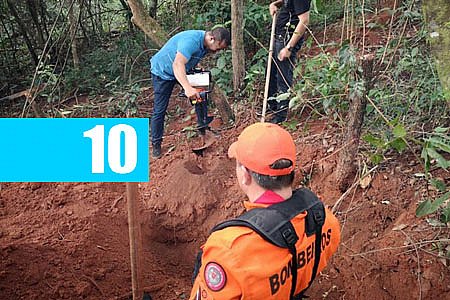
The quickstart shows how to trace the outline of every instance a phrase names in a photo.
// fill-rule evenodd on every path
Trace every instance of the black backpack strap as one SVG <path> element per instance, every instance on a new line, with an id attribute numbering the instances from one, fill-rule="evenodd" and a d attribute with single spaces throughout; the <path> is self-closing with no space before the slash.
<path id="1" fill-rule="evenodd" d="M 307 231 L 309 224 L 310 230 L 314 230 L 315 236 L 315 248 L 314 250 L 315 256 L 313 268 L 310 281 L 307 287 L 303 289 L 296 299 L 301 299 L 305 297 L 305 293 L 312 284 L 317 274 L 318 268 L 320 261 L 322 250 L 321 241 L 322 243 L 322 228 L 325 221 L 325 209 L 323 205 L 316 206 L 310 209 L 307 216 L 306 225 Z"/>
<path id="2" fill-rule="evenodd" d="M 295 292 L 297 277 L 297 251 L 295 245 L 299 238 L 290 220 L 285 217 L 281 212 L 274 209 L 266 208 L 256 208 L 249 211 L 238 218 L 221 223 L 215 226 L 212 230 L 212 232 L 231 226 L 240 226 L 249 227 L 267 241 L 279 247 L 288 249 L 292 256 L 292 284 L 290 294 L 290 299 L 293 299 Z"/>
<path id="3" fill-rule="evenodd" d="M 192 278 L 192 283 L 193 285 L 197 277 L 200 270 L 202 264 L 202 260 L 203 250 L 200 250 L 197 254 L 195 262 L 194 267 Z"/>
<path id="4" fill-rule="evenodd" d="M 216 225 L 211 231 L 212 232 L 232 226 L 242 226 L 250 228 L 260 235 L 265 240 L 279 247 L 288 249 L 292 256 L 292 280 L 291 295 L 290 299 L 297 299 L 303 297 L 305 292 L 312 283 L 316 276 L 321 254 L 322 227 L 325 220 L 325 212 L 323 204 L 314 193 L 307 189 L 303 188 L 295 191 L 290 199 L 270 206 L 266 208 L 256 208 L 249 211 L 237 218 Z M 312 275 L 308 287 L 304 289 L 301 293 L 294 297 L 295 290 L 297 283 L 297 253 L 295 245 L 298 240 L 298 237 L 290 220 L 304 211 L 308 211 L 305 222 L 305 232 L 307 236 L 316 235 L 315 242 L 315 257 Z"/>

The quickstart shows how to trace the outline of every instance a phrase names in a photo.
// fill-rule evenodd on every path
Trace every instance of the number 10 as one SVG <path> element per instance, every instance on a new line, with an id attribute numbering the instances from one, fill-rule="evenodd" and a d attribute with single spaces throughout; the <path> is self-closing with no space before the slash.
<path id="1" fill-rule="evenodd" d="M 123 174 L 131 173 L 136 168 L 137 160 L 137 137 L 135 129 L 131 126 L 124 124 L 119 124 L 112 127 L 109 132 L 107 141 L 108 151 L 108 163 L 111 170 L 116 173 Z M 95 127 L 87 131 L 83 132 L 83 136 L 92 139 L 92 173 L 104 173 L 104 160 L 105 147 L 104 142 L 105 140 L 104 125 L 96 125 Z M 124 165 L 122 166 L 120 161 L 121 153 L 121 133 L 124 132 Z"/>

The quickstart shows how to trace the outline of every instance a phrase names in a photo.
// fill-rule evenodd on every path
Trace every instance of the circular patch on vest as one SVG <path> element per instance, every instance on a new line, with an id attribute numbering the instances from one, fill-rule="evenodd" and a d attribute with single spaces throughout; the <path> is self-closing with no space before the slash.
<path id="1" fill-rule="evenodd" d="M 204 273 L 205 280 L 208 287 L 209 288 L 213 291 L 219 291 L 225 286 L 226 282 L 226 274 L 224 270 L 219 264 L 212 262 L 211 262 L 206 265 Z"/>

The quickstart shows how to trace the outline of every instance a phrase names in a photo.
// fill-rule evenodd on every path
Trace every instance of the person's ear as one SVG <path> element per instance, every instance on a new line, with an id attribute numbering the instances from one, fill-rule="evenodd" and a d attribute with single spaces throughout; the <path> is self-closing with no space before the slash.
<path id="1" fill-rule="evenodd" d="M 252 181 L 252 177 L 249 171 L 245 166 L 241 165 L 240 168 L 242 168 L 242 175 L 243 173 L 242 180 L 242 184 L 245 185 L 250 185 Z"/>

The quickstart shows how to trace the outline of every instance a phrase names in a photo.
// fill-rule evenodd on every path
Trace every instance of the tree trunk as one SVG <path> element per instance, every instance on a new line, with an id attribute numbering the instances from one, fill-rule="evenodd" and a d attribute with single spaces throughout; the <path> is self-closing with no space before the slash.
<path id="1" fill-rule="evenodd" d="M 42 28 L 39 22 L 38 15 L 38 11 L 36 6 L 37 4 L 36 2 L 31 0 L 27 0 L 27 7 L 32 18 L 33 22 L 36 27 L 37 36 L 39 47 L 43 48 L 45 42 Z"/>
<path id="2" fill-rule="evenodd" d="M 14 5 L 15 5 L 14 1 L 10 0 L 7 0 L 7 3 L 12 15 L 13 15 L 19 27 L 19 29 L 24 39 L 29 51 L 32 58 L 36 66 L 38 65 L 39 60 L 32 43 L 27 32 L 25 25 L 22 21 L 22 20 L 18 14 L 16 9 Z"/>
<path id="3" fill-rule="evenodd" d="M 100 36 L 102 36 L 104 32 L 103 24 L 102 19 L 102 9 L 100 0 L 97 0 L 97 10 L 96 14 L 97 20 L 97 25 L 99 29 Z"/>
<path id="4" fill-rule="evenodd" d="M 245 73 L 245 57 L 243 37 L 243 4 L 244 0 L 231 0 L 232 29 L 232 54 L 233 76 L 233 89 L 235 93 L 238 92 L 242 85 L 244 79 Z"/>
<path id="5" fill-rule="evenodd" d="M 134 24 L 142 30 L 154 43 L 160 47 L 167 41 L 168 35 L 162 28 L 154 19 L 149 16 L 144 6 L 140 0 L 127 0 L 133 14 L 132 20 Z M 227 124 L 234 121 L 234 115 L 226 96 L 222 90 L 216 85 L 213 90 L 211 99 L 216 105 L 218 109 L 223 122 Z"/>
<path id="6" fill-rule="evenodd" d="M 78 22 L 77 22 L 79 18 L 77 18 L 75 12 L 77 11 L 76 6 L 76 1 L 73 1 L 71 4 L 69 0 L 68 5 L 69 5 L 68 10 L 69 29 L 71 38 L 71 47 L 72 55 L 74 66 L 77 70 L 78 69 L 80 65 L 80 61 L 78 53 L 77 39 L 76 34 L 77 36 Z"/>
<path id="7" fill-rule="evenodd" d="M 41 0 L 39 0 L 39 7 L 41 23 L 44 31 L 46 35 L 45 35 L 46 37 L 51 39 L 50 35 L 49 37 L 49 32 L 47 26 L 47 19 L 46 15 L 47 13 L 47 9 L 45 3 L 45 1 Z M 51 45 L 51 40 L 50 43 Z"/>
<path id="8" fill-rule="evenodd" d="M 356 173 L 356 168 L 355 159 L 357 156 L 361 133 L 367 101 L 366 96 L 371 87 L 371 82 L 373 75 L 373 65 L 374 59 L 373 55 L 367 55 L 362 58 L 362 74 L 359 74 L 364 82 L 365 87 L 362 94 L 353 93 L 349 98 L 350 106 L 348 116 L 348 122 L 344 139 L 343 149 L 340 153 L 336 170 L 336 181 L 341 191 L 344 191 L 351 185 Z"/>
<path id="9" fill-rule="evenodd" d="M 97 28 L 95 20 L 95 16 L 92 12 L 92 7 L 93 5 L 91 0 L 89 0 L 86 6 L 87 6 L 86 11 L 88 15 L 91 22 L 92 30 L 92 31 L 100 40 L 100 34 L 99 36 L 100 30 L 97 30 Z"/>
<path id="10" fill-rule="evenodd" d="M 146 10 L 144 6 L 140 0 L 128 0 L 128 5 L 129 5 L 133 15 L 131 21 L 138 27 L 158 46 L 161 48 L 168 39 L 168 35 L 158 23 L 152 18 L 148 15 Z"/>
<path id="11" fill-rule="evenodd" d="M 158 1 L 156 0 L 150 0 L 149 3 L 149 14 L 152 18 L 156 20 L 157 14 L 157 7 Z"/>
<path id="12" fill-rule="evenodd" d="M 446 0 L 423 0 L 423 10 L 430 34 L 430 41 L 432 52 L 436 60 L 436 67 L 447 99 L 450 106 L 450 27 L 448 22 L 450 19 L 450 1 Z"/>
<path id="13" fill-rule="evenodd" d="M 123 8 L 126 10 L 126 18 L 128 25 L 128 27 L 130 32 L 133 32 L 133 25 L 132 21 L 131 23 L 132 13 L 128 4 L 125 0 L 120 0 L 121 3 Z"/>
<path id="14" fill-rule="evenodd" d="M 5 32 L 8 38 L 8 41 L 10 45 L 14 62 L 16 65 L 20 65 L 17 58 L 17 44 L 10 34 L 8 29 L 5 23 L 4 22 L 5 19 L 3 15 L 1 13 L 0 15 L 0 21 Z M 8 65 L 8 69 L 10 70 L 10 64 L 6 64 Z M 5 60 L 5 62 L 7 61 L 9 60 Z M 6 56 L 6 51 L 5 54 Z"/>

